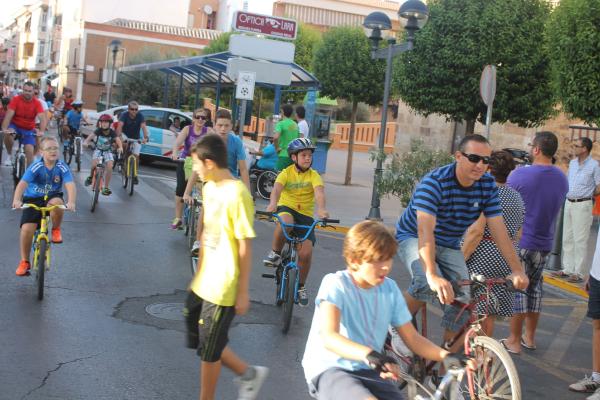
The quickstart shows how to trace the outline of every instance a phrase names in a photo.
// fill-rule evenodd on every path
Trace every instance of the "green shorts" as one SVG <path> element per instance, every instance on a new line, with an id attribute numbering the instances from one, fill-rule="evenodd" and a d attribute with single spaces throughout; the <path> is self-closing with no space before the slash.
<path id="1" fill-rule="evenodd" d="M 283 157 L 279 156 L 277 161 L 276 168 L 277 171 L 280 171 L 293 164 L 293 163 L 290 157 Z"/>

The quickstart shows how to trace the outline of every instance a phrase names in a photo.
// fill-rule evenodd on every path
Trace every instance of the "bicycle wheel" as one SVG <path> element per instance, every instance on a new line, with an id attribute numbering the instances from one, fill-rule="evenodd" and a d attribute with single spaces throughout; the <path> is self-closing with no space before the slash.
<path id="1" fill-rule="evenodd" d="M 102 173 L 100 172 L 98 167 L 96 167 L 93 190 L 91 209 L 91 212 L 94 212 L 97 204 L 98 202 L 99 194 L 101 190 L 102 182 Z"/>
<path id="2" fill-rule="evenodd" d="M 128 169 L 127 167 L 128 165 L 125 159 L 124 161 L 123 159 L 120 171 L 122 180 L 122 185 L 124 189 L 126 189 L 128 185 Z"/>
<path id="3" fill-rule="evenodd" d="M 72 160 L 73 151 L 72 146 L 72 142 L 69 142 L 65 144 L 65 145 L 63 153 L 65 163 L 69 166 Z"/>
<path id="4" fill-rule="evenodd" d="M 298 270 L 294 268 L 289 268 L 283 273 L 288 275 L 284 289 L 283 318 L 282 333 L 286 334 L 289 330 L 291 323 L 293 310 L 295 299 L 296 286 L 296 282 Z"/>
<path id="5" fill-rule="evenodd" d="M 129 171 L 129 184 L 130 188 L 129 191 L 129 195 L 132 196 L 134 192 L 134 178 L 136 175 L 136 160 L 134 156 L 130 156 L 128 163 L 129 163 L 128 169 Z"/>
<path id="6" fill-rule="evenodd" d="M 274 171 L 264 171 L 257 177 L 256 184 L 256 190 L 260 197 L 266 200 L 269 200 L 277 175 Z"/>
<path id="7" fill-rule="evenodd" d="M 48 248 L 48 244 L 46 240 L 42 238 L 39 242 L 38 251 L 36 271 L 37 290 L 37 294 L 38 300 L 42 301 L 44 294 L 44 284 L 46 264 L 46 259 Z"/>
<path id="8" fill-rule="evenodd" d="M 190 212 L 189 212 L 187 224 L 188 236 L 188 246 L 190 250 L 191 250 L 196 239 L 196 232 L 197 218 L 199 217 L 198 208 L 194 203 L 190 208 Z"/>
<path id="9" fill-rule="evenodd" d="M 484 400 L 503 399 L 521 400 L 521 389 L 518 374 L 515 366 L 510 355 L 502 346 L 499 342 L 492 338 L 485 336 L 476 336 L 473 338 L 472 349 L 470 356 L 475 358 L 477 365 L 477 369 L 471 373 L 467 373 L 467 377 L 461 385 L 459 389 L 462 393 L 465 399 L 475 400 L 486 399 Z"/>
<path id="10" fill-rule="evenodd" d="M 280 297 L 283 272 L 283 265 L 287 265 L 290 261 L 290 247 L 287 242 L 282 250 L 281 257 L 281 262 L 277 268 L 275 273 L 276 277 L 276 306 L 280 307 L 283 303 L 285 299 L 285 295 Z"/>
<path id="11" fill-rule="evenodd" d="M 80 172 L 81 168 L 81 140 L 80 138 L 76 138 L 75 143 L 75 159 L 77 168 L 77 172 Z"/>
<path id="12" fill-rule="evenodd" d="M 190 257 L 191 263 L 191 267 L 192 275 L 195 275 L 197 270 L 197 267 L 198 257 L 192 257 L 194 256 Z"/>
<path id="13" fill-rule="evenodd" d="M 16 174 L 15 185 L 20 181 L 23 176 L 25 172 L 26 166 L 26 159 L 25 155 L 21 153 L 18 157 L 16 170 Z"/>

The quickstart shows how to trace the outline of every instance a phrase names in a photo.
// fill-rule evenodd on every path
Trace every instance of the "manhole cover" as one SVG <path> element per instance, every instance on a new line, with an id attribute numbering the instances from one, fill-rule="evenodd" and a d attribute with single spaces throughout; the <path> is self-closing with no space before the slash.
<path id="1" fill-rule="evenodd" d="M 183 308 L 184 304 L 176 302 L 177 303 L 154 303 L 146 306 L 145 311 L 150 315 L 159 318 L 169 320 L 174 320 L 179 321 L 184 319 L 183 314 Z"/>

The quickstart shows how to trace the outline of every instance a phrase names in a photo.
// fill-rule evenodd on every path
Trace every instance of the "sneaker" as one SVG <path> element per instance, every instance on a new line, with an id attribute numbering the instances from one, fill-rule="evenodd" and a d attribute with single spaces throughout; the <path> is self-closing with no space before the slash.
<path id="1" fill-rule="evenodd" d="M 307 291 L 305 287 L 303 286 L 298 289 L 298 300 L 299 304 L 301 307 L 305 307 L 308 306 L 309 300 Z"/>
<path id="2" fill-rule="evenodd" d="M 192 256 L 193 256 L 197 257 L 199 252 L 200 247 L 200 243 L 197 239 L 196 241 L 194 241 L 191 251 Z"/>
<path id="3" fill-rule="evenodd" d="M 24 276 L 29 275 L 29 271 L 31 267 L 29 261 L 21 260 L 16 271 L 16 275 L 19 276 Z"/>
<path id="4" fill-rule="evenodd" d="M 12 162 L 12 158 L 11 156 L 7 156 L 4 162 L 4 166 L 12 166 L 13 160 Z"/>
<path id="5" fill-rule="evenodd" d="M 134 176 L 133 179 L 133 183 L 136 185 L 140 184 L 139 183 L 138 177 L 136 176 Z"/>
<path id="6" fill-rule="evenodd" d="M 234 378 L 234 382 L 239 386 L 238 396 L 238 400 L 253 400 L 257 398 L 259 391 L 265 380 L 270 370 L 266 367 L 260 366 L 250 366 L 255 370 L 255 375 L 253 379 L 246 380 L 241 377 Z"/>
<path id="7" fill-rule="evenodd" d="M 592 395 L 587 397 L 586 400 L 600 400 L 600 389 L 597 389 Z"/>
<path id="8" fill-rule="evenodd" d="M 183 227 L 183 223 L 181 219 L 179 218 L 174 218 L 170 226 L 172 230 L 181 230 Z"/>
<path id="9" fill-rule="evenodd" d="M 90 176 L 88 176 L 85 181 L 84 184 L 86 186 L 90 186 L 92 182 L 92 177 Z"/>
<path id="10" fill-rule="evenodd" d="M 281 255 L 272 250 L 263 261 L 264 265 L 268 267 L 272 267 L 274 268 L 278 267 L 281 263 Z"/>
<path id="11" fill-rule="evenodd" d="M 62 243 L 63 241 L 61 232 L 60 228 L 53 228 L 51 232 L 52 242 L 56 244 Z"/>
<path id="12" fill-rule="evenodd" d="M 102 194 L 106 196 L 108 196 L 112 194 L 112 190 L 111 192 L 110 188 L 106 187 L 102 190 Z"/>
<path id="13" fill-rule="evenodd" d="M 573 384 L 569 385 L 569 390 L 577 392 L 586 393 L 591 393 L 597 391 L 600 387 L 600 382 L 596 382 L 586 375 L 583 379 Z M 600 399 L 600 395 L 598 398 Z"/>

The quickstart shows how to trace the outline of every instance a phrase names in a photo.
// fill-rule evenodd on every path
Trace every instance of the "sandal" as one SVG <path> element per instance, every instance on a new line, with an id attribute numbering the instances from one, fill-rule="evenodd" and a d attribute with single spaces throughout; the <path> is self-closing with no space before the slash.
<path id="1" fill-rule="evenodd" d="M 521 346 L 524 347 L 524 348 L 532 351 L 537 349 L 537 346 L 533 345 L 528 345 L 525 341 L 523 337 L 521 337 Z"/>
<path id="2" fill-rule="evenodd" d="M 567 282 L 572 283 L 579 283 L 583 282 L 583 278 L 578 275 L 574 274 L 575 275 L 571 275 L 567 280 Z"/>
<path id="3" fill-rule="evenodd" d="M 550 276 L 554 278 L 566 279 L 566 278 L 570 277 L 570 275 L 561 270 L 557 271 L 555 271 L 550 273 Z"/>
<path id="4" fill-rule="evenodd" d="M 499 341 L 500 343 L 506 351 L 512 354 L 516 355 L 520 355 L 522 353 L 514 351 L 509 348 L 506 344 L 507 339 L 506 338 L 504 339 L 500 339 Z"/>

